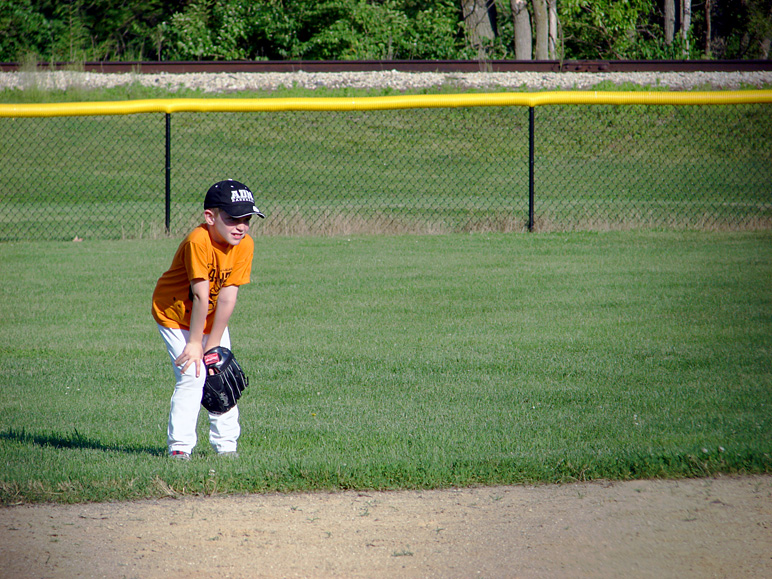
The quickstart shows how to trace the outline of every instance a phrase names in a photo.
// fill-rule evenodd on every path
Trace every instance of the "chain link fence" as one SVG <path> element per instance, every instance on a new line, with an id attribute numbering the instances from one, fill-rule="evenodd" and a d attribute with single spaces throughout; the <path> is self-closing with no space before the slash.
<path id="1" fill-rule="evenodd" d="M 231 177 L 249 185 L 266 216 L 253 235 L 327 235 L 361 233 L 432 233 L 489 231 L 555 231 L 642 228 L 760 229 L 772 227 L 772 105 L 765 103 L 718 105 L 629 105 L 459 106 L 373 110 L 299 110 L 244 112 L 182 112 L 84 116 L 0 117 L 0 241 L 135 238 L 181 235 L 201 220 L 203 197 L 209 185 Z"/>

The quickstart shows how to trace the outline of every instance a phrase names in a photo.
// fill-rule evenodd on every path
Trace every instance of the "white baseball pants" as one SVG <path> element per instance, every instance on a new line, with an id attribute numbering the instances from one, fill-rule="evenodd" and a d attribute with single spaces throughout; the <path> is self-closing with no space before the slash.
<path id="1" fill-rule="evenodd" d="M 191 454 L 197 443 L 196 429 L 206 375 L 203 361 L 200 366 L 200 375 L 196 377 L 194 364 L 190 365 L 184 375 L 174 361 L 181 355 L 190 334 L 187 330 L 165 328 L 159 325 L 159 331 L 169 353 L 176 379 L 176 384 L 171 400 L 171 407 L 168 425 L 167 440 L 169 452 L 182 451 Z M 217 415 L 209 412 L 209 441 L 217 453 L 236 451 L 240 430 L 238 405 L 226 413 Z M 227 327 L 223 334 L 220 345 L 230 349 L 230 339 Z M 207 334 L 202 341 L 206 351 Z"/>

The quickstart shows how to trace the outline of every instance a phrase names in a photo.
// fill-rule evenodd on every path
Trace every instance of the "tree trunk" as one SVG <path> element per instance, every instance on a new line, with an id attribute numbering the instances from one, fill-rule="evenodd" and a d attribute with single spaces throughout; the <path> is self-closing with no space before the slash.
<path id="1" fill-rule="evenodd" d="M 681 34 L 683 41 L 683 56 L 686 58 L 689 54 L 689 36 L 691 24 L 692 4 L 691 0 L 681 0 Z"/>
<path id="2" fill-rule="evenodd" d="M 532 60 L 532 35 L 530 15 L 527 8 L 527 4 L 526 0 L 510 0 L 511 7 L 514 23 L 514 34 L 515 54 L 516 60 Z"/>
<path id="3" fill-rule="evenodd" d="M 769 59 L 770 51 L 772 47 L 772 37 L 768 36 L 762 39 L 760 47 L 761 49 L 761 53 L 760 58 L 765 60 Z"/>
<path id="4" fill-rule="evenodd" d="M 674 39 L 675 29 L 675 0 L 665 0 L 664 11 L 664 24 L 665 42 L 667 45 L 671 45 Z"/>
<path id="5" fill-rule="evenodd" d="M 549 60 L 549 24 L 546 0 L 534 0 L 534 13 L 536 36 L 536 41 L 535 60 Z"/>
<path id="6" fill-rule="evenodd" d="M 705 10 L 706 20 L 705 47 L 705 55 L 708 59 L 712 57 L 712 48 L 711 44 L 712 36 L 712 0 L 706 0 Z"/>
<path id="7" fill-rule="evenodd" d="M 487 59 L 486 44 L 495 39 L 496 35 L 496 12 L 494 0 L 462 0 L 462 10 L 467 39 L 470 45 L 477 50 L 478 59 L 482 60 Z"/>
<path id="8" fill-rule="evenodd" d="M 550 60 L 556 60 L 558 57 L 558 27 L 557 4 L 557 0 L 547 0 L 548 12 L 548 28 L 549 32 L 548 43 L 548 52 Z"/>
<path id="9" fill-rule="evenodd" d="M 769 59 L 770 51 L 772 47 L 772 28 L 768 27 L 761 42 L 761 59 Z M 770 8 L 769 15 L 768 13 L 769 18 L 768 22 L 772 22 L 772 8 Z"/>

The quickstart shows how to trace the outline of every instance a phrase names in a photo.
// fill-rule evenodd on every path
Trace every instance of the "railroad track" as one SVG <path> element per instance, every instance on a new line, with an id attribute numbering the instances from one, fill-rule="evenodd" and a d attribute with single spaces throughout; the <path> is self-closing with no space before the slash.
<path id="1" fill-rule="evenodd" d="M 443 73 L 496 72 L 542 72 L 546 73 L 565 72 L 605 73 L 662 72 L 747 72 L 772 70 L 772 60 L 742 60 L 720 61 L 700 60 L 686 61 L 680 60 L 634 61 L 496 61 L 444 60 L 431 61 L 385 60 L 332 61 L 185 61 L 167 62 L 145 61 L 107 62 L 86 62 L 81 65 L 84 72 L 110 73 L 126 73 L 130 72 L 151 74 L 166 73 L 174 74 L 185 73 L 286 73 L 303 71 L 311 73 L 328 72 L 389 71 L 426 73 L 435 72 Z M 40 68 L 57 70 L 72 67 L 71 63 L 56 62 L 52 66 L 48 63 L 40 63 Z M 17 72 L 21 66 L 17 63 L 0 63 L 0 72 Z"/>

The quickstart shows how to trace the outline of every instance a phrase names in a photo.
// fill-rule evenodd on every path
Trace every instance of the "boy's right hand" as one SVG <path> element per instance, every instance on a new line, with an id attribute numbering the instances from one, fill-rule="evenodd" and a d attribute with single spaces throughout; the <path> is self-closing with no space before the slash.
<path id="1" fill-rule="evenodd" d="M 189 342 L 184 348 L 180 356 L 175 360 L 175 364 L 180 367 L 183 375 L 191 364 L 195 364 L 195 373 L 196 377 L 200 377 L 200 370 L 203 359 L 203 347 L 201 343 Z"/>

